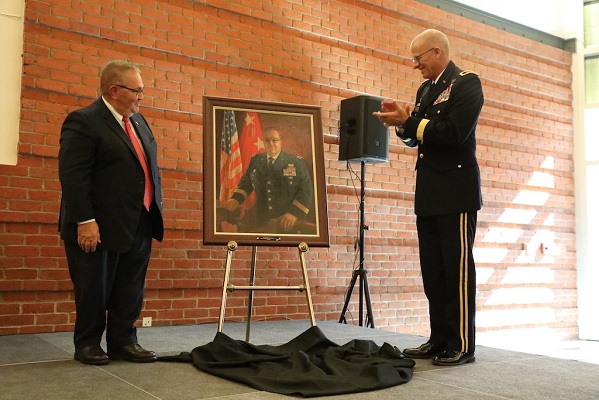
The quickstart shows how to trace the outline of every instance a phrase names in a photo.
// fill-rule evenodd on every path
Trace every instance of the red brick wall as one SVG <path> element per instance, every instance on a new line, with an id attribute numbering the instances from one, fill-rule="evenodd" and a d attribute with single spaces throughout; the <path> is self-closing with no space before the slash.
<path id="1" fill-rule="evenodd" d="M 379 1 L 331 0 L 277 1 L 105 0 L 27 0 L 26 9 L 22 104 L 18 166 L 0 166 L 0 334 L 72 330 L 75 315 L 65 257 L 56 229 L 60 190 L 57 174 L 57 156 L 61 123 L 68 112 L 96 99 L 99 70 L 108 60 L 126 58 L 141 65 L 146 90 L 142 113 L 149 119 L 160 148 L 166 227 L 165 241 L 156 244 L 148 273 L 146 302 L 142 316 L 152 316 L 155 325 L 193 324 L 217 321 L 226 248 L 202 245 L 203 121 L 202 96 L 207 95 L 316 105 L 322 108 L 331 248 L 312 248 L 306 255 L 317 320 L 338 320 L 357 256 L 354 244 L 359 228 L 359 182 L 337 158 L 340 100 L 362 94 L 396 98 L 411 103 L 422 77 L 411 69 L 409 46 L 412 36 L 429 27 L 441 29 L 450 37 L 454 62 L 480 73 L 486 98 L 477 134 L 485 204 L 479 215 L 477 242 L 479 332 L 526 328 L 548 328 L 564 338 L 577 336 L 573 159 L 570 53 L 407 0 L 379 6 Z M 413 212 L 414 154 L 390 135 L 390 162 L 367 166 L 365 259 L 376 326 L 390 331 L 427 335 L 427 304 L 420 279 Z M 259 248 L 257 284 L 299 284 L 301 278 L 296 248 Z M 292 292 L 258 292 L 255 301 L 255 318 L 307 319 L 304 295 Z M 247 284 L 252 248 L 242 247 L 234 253 L 232 284 Z M 246 292 L 233 292 L 228 298 L 227 321 L 240 320 L 246 316 Z M 346 316 L 351 324 L 357 322 L 357 286 Z M 539 251 L 540 242 L 552 244 L 548 255 Z M 513 209 L 525 213 L 513 218 Z"/>

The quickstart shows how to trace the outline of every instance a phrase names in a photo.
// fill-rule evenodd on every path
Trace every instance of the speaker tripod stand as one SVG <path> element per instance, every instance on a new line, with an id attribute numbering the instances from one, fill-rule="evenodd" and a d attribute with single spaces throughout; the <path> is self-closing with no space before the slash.
<path id="1" fill-rule="evenodd" d="M 347 292 L 343 309 L 338 323 L 347 323 L 345 315 L 357 280 L 359 279 L 359 326 L 364 326 L 364 306 L 366 306 L 366 327 L 375 328 L 373 318 L 371 301 L 367 277 L 367 271 L 364 266 L 364 231 L 370 229 L 365 223 L 365 162 L 361 161 L 361 183 L 360 206 L 359 252 L 359 267 L 353 271 L 352 278 Z"/>

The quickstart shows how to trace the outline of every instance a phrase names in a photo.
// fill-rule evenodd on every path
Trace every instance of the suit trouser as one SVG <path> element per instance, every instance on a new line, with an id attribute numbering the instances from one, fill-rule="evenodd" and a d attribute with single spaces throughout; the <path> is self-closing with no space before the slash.
<path id="1" fill-rule="evenodd" d="M 475 314 L 476 280 L 475 265 L 472 252 L 476 229 L 477 212 L 464 213 L 426 217 L 417 217 L 420 259 L 424 289 L 429 302 L 429 311 L 431 330 L 430 342 L 450 349 L 473 354 L 475 347 Z"/>
<path id="2" fill-rule="evenodd" d="M 74 285 L 76 312 L 74 339 L 75 349 L 93 345 L 99 345 L 105 329 L 108 349 L 120 347 L 137 342 L 135 323 L 141 313 L 146 272 L 150 257 L 152 241 L 152 234 L 149 213 L 143 208 L 142 217 L 131 247 L 126 253 L 103 250 L 87 253 L 76 244 L 64 242 L 71 279 Z"/>

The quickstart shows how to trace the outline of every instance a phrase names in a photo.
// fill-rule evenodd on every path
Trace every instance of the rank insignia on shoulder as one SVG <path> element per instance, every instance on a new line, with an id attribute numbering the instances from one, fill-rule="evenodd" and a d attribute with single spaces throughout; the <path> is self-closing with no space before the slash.
<path id="1" fill-rule="evenodd" d="M 464 70 L 459 73 L 460 76 L 464 76 L 468 74 L 473 74 L 478 76 L 479 75 L 475 72 L 470 70 Z"/>

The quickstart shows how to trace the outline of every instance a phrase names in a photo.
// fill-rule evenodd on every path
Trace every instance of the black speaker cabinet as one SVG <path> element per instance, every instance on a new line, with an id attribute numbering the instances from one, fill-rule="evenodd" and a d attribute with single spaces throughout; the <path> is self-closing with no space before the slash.
<path id="1" fill-rule="evenodd" d="M 372 115 L 374 111 L 381 111 L 381 98 L 364 95 L 346 99 L 341 101 L 340 118 L 340 135 L 339 160 L 372 163 L 376 163 L 387 162 L 389 158 L 389 135 L 388 130 L 380 120 Z"/>

